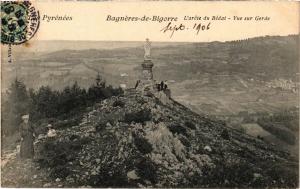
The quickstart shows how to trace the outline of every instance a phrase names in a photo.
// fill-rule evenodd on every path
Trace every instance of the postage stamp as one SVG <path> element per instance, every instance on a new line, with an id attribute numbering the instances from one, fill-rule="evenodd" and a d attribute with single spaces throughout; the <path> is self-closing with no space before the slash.
<path id="1" fill-rule="evenodd" d="M 6 1 L 1 4 L 1 43 L 6 44 L 13 44 L 15 45 L 25 43 L 33 37 L 37 31 L 39 27 L 40 20 L 39 13 L 30 1 Z"/>

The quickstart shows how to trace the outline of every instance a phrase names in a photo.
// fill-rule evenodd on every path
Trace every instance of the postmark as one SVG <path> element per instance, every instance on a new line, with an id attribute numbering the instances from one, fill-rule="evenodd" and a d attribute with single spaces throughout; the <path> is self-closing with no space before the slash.
<path id="1" fill-rule="evenodd" d="M 3 44 L 16 45 L 24 43 L 31 39 L 36 33 L 38 31 L 40 20 L 39 12 L 33 5 L 30 1 L 5 1 L 1 3 L 1 43 Z"/>

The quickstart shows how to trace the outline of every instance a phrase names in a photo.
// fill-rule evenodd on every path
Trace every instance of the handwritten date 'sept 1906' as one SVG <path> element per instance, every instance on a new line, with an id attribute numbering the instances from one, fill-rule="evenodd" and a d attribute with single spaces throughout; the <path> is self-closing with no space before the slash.
<path id="1" fill-rule="evenodd" d="M 195 23 L 192 28 L 190 28 L 181 23 L 182 24 L 176 25 L 171 23 L 173 22 L 170 22 L 166 25 L 168 26 L 163 27 L 160 31 L 164 33 L 170 32 L 170 39 L 174 34 L 175 32 L 187 30 L 193 29 L 192 30 L 196 31 L 196 34 L 197 36 L 200 31 L 209 30 L 210 28 L 211 23 L 210 22 L 207 24 L 199 23 Z"/>

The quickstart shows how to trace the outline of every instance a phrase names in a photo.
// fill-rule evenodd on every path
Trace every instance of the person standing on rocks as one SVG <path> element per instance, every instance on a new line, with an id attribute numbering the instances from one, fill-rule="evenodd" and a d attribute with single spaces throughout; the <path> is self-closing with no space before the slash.
<path id="1" fill-rule="evenodd" d="M 163 90 L 164 88 L 164 83 L 165 82 L 161 81 L 160 88 L 160 90 Z"/>
<path id="2" fill-rule="evenodd" d="M 23 121 L 20 126 L 21 145 L 20 148 L 20 156 L 22 159 L 33 158 L 34 156 L 34 130 L 32 126 L 29 122 L 29 115 L 23 115 L 22 118 Z"/>

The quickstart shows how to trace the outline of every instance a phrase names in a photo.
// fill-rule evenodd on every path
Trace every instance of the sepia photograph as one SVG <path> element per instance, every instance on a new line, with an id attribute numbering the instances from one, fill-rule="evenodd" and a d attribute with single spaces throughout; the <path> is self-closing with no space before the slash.
<path id="1" fill-rule="evenodd" d="M 138 40 L 132 36 L 132 40 L 110 40 L 56 39 L 39 40 L 48 33 L 42 28 L 53 18 L 44 15 L 42 6 L 17 2 L 13 3 L 1 3 L 1 147 L 1 187 L 8 188 L 187 188 L 299 188 L 299 36 L 298 27 L 295 32 L 262 34 L 257 36 L 230 33 L 224 38 L 206 38 L 200 41 L 178 40 L 179 32 L 191 32 L 188 24 L 178 24 L 176 20 L 162 20 L 158 32 L 169 40 L 160 40 L 149 33 Z M 214 21 L 195 24 L 191 35 L 195 36 L 199 33 L 208 32 L 216 25 Z M 71 22 L 79 17 L 67 15 L 68 19 L 59 21 Z M 270 17 L 253 18 L 254 22 L 259 22 L 255 19 L 275 20 L 270 13 Z M 226 16 L 219 19 L 234 19 L 238 18 Z M 152 16 L 135 18 L 146 20 Z M 193 16 L 192 20 L 201 19 L 200 16 Z M 110 37 L 108 28 L 106 36 Z M 108 19 L 107 13 L 103 18 Z M 28 15 L 23 18 L 23 13 Z"/>

